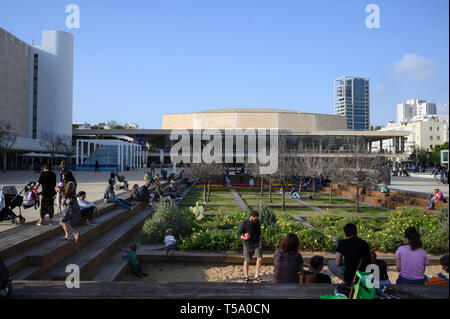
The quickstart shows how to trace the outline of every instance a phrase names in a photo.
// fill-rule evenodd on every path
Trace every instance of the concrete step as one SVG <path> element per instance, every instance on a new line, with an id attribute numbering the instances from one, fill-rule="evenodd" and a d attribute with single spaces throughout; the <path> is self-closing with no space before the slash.
<path id="1" fill-rule="evenodd" d="M 5 259 L 11 256 L 36 244 L 40 243 L 57 235 L 63 233 L 63 228 L 58 224 L 62 214 L 54 214 L 54 224 L 51 226 L 48 225 L 38 226 L 34 223 L 30 223 L 5 231 L 0 234 L 0 258 Z M 105 203 L 102 199 L 94 202 L 99 210 L 95 217 L 96 218 L 108 212 L 117 207 L 117 204 Z M 129 192 L 118 195 L 117 197 L 123 199 L 129 198 Z M 35 214 L 39 214 L 37 210 Z"/>
<path id="2" fill-rule="evenodd" d="M 38 278 L 40 280 L 64 280 L 67 276 L 65 269 L 68 264 L 75 264 L 79 266 L 80 270 L 80 280 L 91 280 L 93 276 L 98 269 L 119 247 L 131 237 L 135 235 L 142 227 L 146 219 L 150 217 L 153 211 L 152 207 L 151 209 L 145 209 L 129 219 L 125 222 L 117 226 L 97 239 L 89 243 L 88 245 L 71 256 L 65 259 Z"/>
<path id="3" fill-rule="evenodd" d="M 79 226 L 75 229 L 80 232 L 80 237 L 76 245 L 74 240 L 70 241 L 63 241 L 61 235 L 55 236 L 39 244 L 33 246 L 25 250 L 20 251 L 14 256 L 5 260 L 6 265 L 13 275 L 13 278 L 20 280 L 23 279 L 32 279 L 41 274 L 54 265 L 81 249 L 93 240 L 94 240 L 112 228 L 133 216 L 145 206 L 143 203 L 137 206 L 135 210 L 129 210 L 122 208 L 117 208 L 95 219 L 96 225 L 90 226 Z M 25 266 L 38 266 L 41 268 L 24 278 L 15 275 Z"/>

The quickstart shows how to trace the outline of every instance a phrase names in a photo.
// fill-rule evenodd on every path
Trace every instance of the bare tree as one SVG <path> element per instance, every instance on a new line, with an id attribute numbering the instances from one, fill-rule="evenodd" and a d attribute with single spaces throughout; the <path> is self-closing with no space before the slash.
<path id="1" fill-rule="evenodd" d="M 47 131 L 43 131 L 41 134 L 40 141 L 40 145 L 45 148 L 47 152 L 51 154 L 51 163 L 49 164 L 53 164 L 53 162 L 55 155 L 56 154 L 62 149 L 63 137 L 62 135 L 55 134 L 51 132 Z"/>
<path id="2" fill-rule="evenodd" d="M 209 201 L 210 190 L 212 181 L 220 176 L 223 172 L 223 164 L 211 163 L 210 164 L 202 162 L 203 163 L 191 163 L 189 167 L 185 171 L 185 175 L 190 178 L 194 181 L 203 183 L 203 200 L 205 203 Z"/>
<path id="3" fill-rule="evenodd" d="M 285 188 L 291 180 L 292 181 L 297 175 L 297 161 L 295 155 L 296 155 L 295 151 L 286 149 L 287 148 L 281 148 L 282 152 L 279 152 L 278 167 L 276 173 L 272 174 L 271 177 L 274 181 L 278 181 L 281 187 L 282 203 L 282 210 L 285 211 Z"/>
<path id="4" fill-rule="evenodd" d="M 61 149 L 63 154 L 67 156 L 68 162 L 69 164 L 70 159 L 74 152 L 74 148 L 72 140 L 72 137 L 68 135 L 63 135 L 59 138 L 61 138 L 60 150 Z"/>
<path id="5" fill-rule="evenodd" d="M 17 134 L 12 130 L 12 126 L 9 122 L 5 121 L 1 121 L 3 122 L 0 122 L 0 154 L 1 152 L 3 158 L 3 162 L 2 169 L 4 173 L 6 173 L 7 159 L 7 154 L 12 148 L 16 142 L 17 138 Z"/>
<path id="6" fill-rule="evenodd" d="M 355 206 L 355 211 L 359 213 L 359 193 L 360 189 L 368 189 L 371 187 L 377 185 L 381 181 L 382 177 L 378 170 L 378 165 L 380 162 L 379 158 L 372 157 L 362 154 L 354 154 L 353 157 L 349 158 L 342 159 L 341 162 L 343 166 L 342 173 L 341 177 L 344 182 L 355 187 L 355 195 L 356 199 Z"/>
<path id="7" fill-rule="evenodd" d="M 316 178 L 319 177 L 323 168 L 323 158 L 316 156 L 312 154 L 306 154 L 304 157 L 304 162 L 305 166 L 304 167 L 306 175 L 312 178 L 313 186 L 313 198 L 315 198 L 316 182 Z"/>
<path id="8" fill-rule="evenodd" d="M 334 203 L 333 202 L 333 186 L 340 183 L 344 181 L 344 178 L 342 160 L 340 157 L 329 157 L 323 160 L 323 167 L 322 171 L 326 178 L 330 180 L 329 185 L 330 190 L 329 195 L 330 204 Z"/>

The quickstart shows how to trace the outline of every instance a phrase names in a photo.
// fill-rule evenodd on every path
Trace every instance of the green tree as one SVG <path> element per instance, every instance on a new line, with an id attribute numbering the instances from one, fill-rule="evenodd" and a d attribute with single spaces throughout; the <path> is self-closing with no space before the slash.
<path id="1" fill-rule="evenodd" d="M 433 149 L 430 156 L 431 164 L 435 166 L 437 166 L 441 164 L 441 150 L 448 150 L 449 148 L 449 143 L 447 142 L 443 143 L 445 144 L 440 145 L 436 145 Z"/>
<path id="2" fill-rule="evenodd" d="M 426 167 L 428 163 L 430 157 L 430 153 L 426 150 L 423 148 L 414 148 L 411 154 L 410 159 L 414 161 L 416 164 L 421 166 Z"/>

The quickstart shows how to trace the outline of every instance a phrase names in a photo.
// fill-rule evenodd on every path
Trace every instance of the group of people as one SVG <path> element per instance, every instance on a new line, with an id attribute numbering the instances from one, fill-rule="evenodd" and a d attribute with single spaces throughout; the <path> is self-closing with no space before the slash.
<path id="1" fill-rule="evenodd" d="M 368 265 L 374 264 L 379 267 L 380 272 L 379 285 L 390 285 L 387 265 L 384 261 L 377 258 L 367 242 L 358 237 L 356 224 L 348 223 L 343 227 L 345 238 L 337 242 L 335 259 L 329 261 L 327 265 L 329 270 L 349 286 L 355 279 L 356 270 L 365 271 Z M 325 265 L 323 256 L 313 256 L 309 265 L 305 263 L 299 251 L 299 240 L 297 235 L 291 233 L 284 236 L 274 254 L 274 266 L 273 283 L 298 283 L 301 276 L 311 276 L 307 282 L 314 283 L 330 283 L 331 279 L 328 275 L 320 273 Z M 396 250 L 396 269 L 399 274 L 395 284 L 424 284 L 430 279 L 425 276 L 425 270 L 429 262 L 426 251 L 422 249 L 423 245 L 419 233 L 415 227 L 409 227 L 404 231 L 405 243 Z M 244 220 L 239 227 L 238 234 L 243 241 L 244 269 L 245 283 L 251 280 L 248 273 L 250 260 L 256 255 L 256 268 L 254 281 L 262 281 L 259 273 L 262 262 L 262 248 L 261 227 L 258 211 L 252 211 L 248 219 Z M 448 255 L 441 258 L 441 264 L 444 271 L 448 273 Z M 448 283 L 448 278 L 441 272 L 438 277 Z"/>
<path id="2" fill-rule="evenodd" d="M 47 214 L 49 219 L 48 225 L 53 225 L 53 219 L 55 211 L 55 201 L 58 197 L 58 208 L 62 214 L 60 223 L 64 229 L 65 235 L 63 240 L 71 240 L 70 233 L 77 243 L 80 233 L 73 228 L 72 224 L 81 221 L 86 225 L 91 225 L 93 217 L 97 210 L 95 204 L 86 200 L 87 195 L 85 191 L 81 191 L 77 193 L 77 182 L 71 171 L 65 169 L 64 161 L 59 167 L 60 181 L 57 185 L 56 174 L 51 170 L 51 166 L 46 163 L 43 167 L 43 171 L 40 175 L 36 185 L 36 189 L 42 188 L 40 193 L 41 199 L 40 214 L 40 218 L 36 225 L 43 226 Z"/>
<path id="3" fill-rule="evenodd" d="M 408 172 L 407 173 L 407 169 L 402 166 L 395 166 L 393 169 L 393 176 L 410 176 Z"/>

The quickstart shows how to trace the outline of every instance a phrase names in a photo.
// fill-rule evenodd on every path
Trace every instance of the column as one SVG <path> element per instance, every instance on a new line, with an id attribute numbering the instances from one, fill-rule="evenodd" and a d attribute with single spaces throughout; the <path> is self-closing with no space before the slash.
<path id="1" fill-rule="evenodd" d="M 118 146 L 117 155 L 118 159 L 117 166 L 118 166 L 117 170 L 120 170 L 120 161 L 121 157 L 120 150 L 120 143 Z"/>
<path id="2" fill-rule="evenodd" d="M 76 166 L 80 165 L 79 164 L 79 140 L 76 140 Z"/>
<path id="3" fill-rule="evenodd" d="M 80 165 L 83 165 L 84 159 L 84 142 L 82 139 L 81 144 L 81 161 Z"/>
<path id="4" fill-rule="evenodd" d="M 383 143 L 381 139 L 379 142 L 379 152 L 381 152 L 383 148 Z"/>

